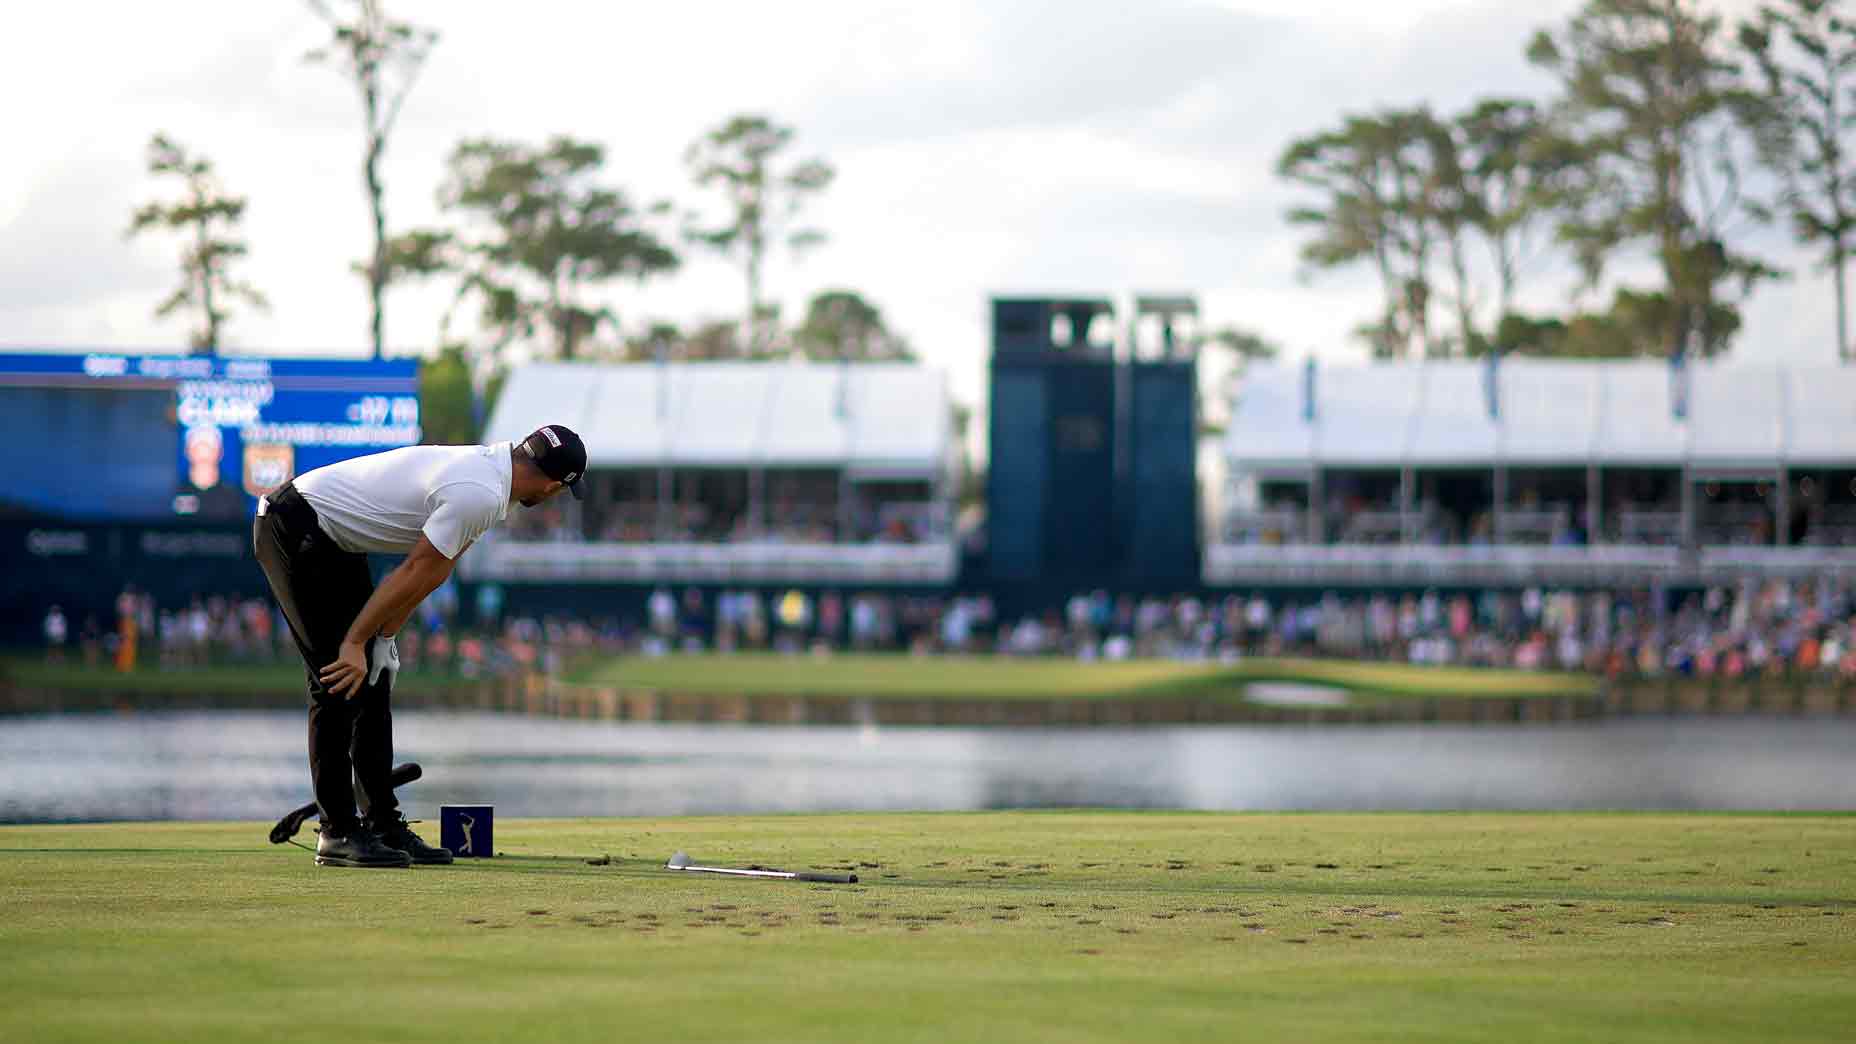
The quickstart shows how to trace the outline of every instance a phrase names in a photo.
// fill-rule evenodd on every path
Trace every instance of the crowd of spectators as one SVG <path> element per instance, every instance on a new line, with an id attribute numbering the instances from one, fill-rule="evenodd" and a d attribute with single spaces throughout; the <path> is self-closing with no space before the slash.
<path id="1" fill-rule="evenodd" d="M 1115 660 L 1149 657 L 1231 661 L 1247 656 L 1309 656 L 1448 665 L 1581 670 L 1608 676 L 1735 678 L 1759 675 L 1824 676 L 1856 681 L 1856 588 L 1831 582 L 1769 582 L 1683 593 L 1544 590 L 1325 595 L 1297 599 L 1251 593 L 1138 597 L 1085 591 L 1043 612 L 1007 616 L 985 595 L 902 594 L 868 591 L 655 589 L 638 610 L 595 616 L 502 614 L 498 589 L 484 584 L 468 624 L 462 622 L 455 587 L 442 588 L 401 631 L 402 660 L 470 678 L 524 671 L 555 673 L 584 653 L 664 655 L 682 652 L 769 650 L 788 652 L 872 651 Z M 281 614 L 266 600 L 212 596 L 168 607 L 131 588 L 119 597 L 114 621 L 88 616 L 74 634 L 60 606 L 52 606 L 43 618 L 47 657 L 62 662 L 71 650 L 87 665 L 184 667 L 293 661 L 297 654 Z"/>
<path id="2" fill-rule="evenodd" d="M 43 617 L 42 634 L 47 662 L 125 671 L 301 662 L 286 619 L 269 598 L 223 595 L 195 597 L 170 605 L 160 603 L 151 593 L 130 586 L 117 596 L 113 614 L 87 614 L 74 634 L 63 606 L 52 604 Z M 405 668 L 423 667 L 470 679 L 534 670 L 556 673 L 571 655 L 592 649 L 620 652 L 624 644 L 617 624 L 608 624 L 603 634 L 586 622 L 562 618 L 503 617 L 498 606 L 480 601 L 471 624 L 461 624 L 457 585 L 448 581 L 425 602 L 399 633 L 397 642 Z"/>
<path id="3" fill-rule="evenodd" d="M 1596 536 L 1589 530 L 1588 495 L 1581 478 L 1512 476 L 1502 510 L 1496 512 L 1493 481 L 1487 474 L 1421 475 L 1409 506 L 1402 505 L 1396 474 L 1382 472 L 1329 474 L 1314 519 L 1309 512 L 1310 487 L 1305 481 L 1266 481 L 1222 520 L 1224 539 L 1236 543 L 1295 544 L 1314 541 L 1350 544 L 1410 544 L 1444 546 L 1625 544 L 1643 546 L 1679 546 L 1686 525 L 1692 524 L 1694 543 L 1704 546 L 1769 546 L 1779 542 L 1798 547 L 1856 546 L 1856 477 L 1837 472 L 1821 481 L 1803 476 L 1784 504 L 1770 482 L 1699 483 L 1694 490 L 1692 519 L 1686 523 L 1678 473 L 1623 473 L 1606 479 Z"/>
<path id="4" fill-rule="evenodd" d="M 944 636 L 950 624 L 985 613 L 990 624 L 989 599 L 946 598 L 936 595 L 895 595 L 886 593 L 829 591 L 813 594 L 796 588 L 783 591 L 724 590 L 711 595 L 695 587 L 676 593 L 660 586 L 646 600 L 646 622 L 638 644 L 644 652 L 763 649 L 793 652 L 818 648 L 869 651 L 905 649 L 928 653 L 945 647 Z"/>
<path id="5" fill-rule="evenodd" d="M 1043 613 L 1005 617 L 989 597 L 748 591 L 654 590 L 647 604 L 648 623 L 638 645 L 645 653 L 770 648 L 787 651 L 900 649 L 920 653 L 1062 656 L 1087 660 L 1147 657 L 1206 660 L 1258 655 L 1390 660 L 1420 664 L 1582 670 L 1609 676 L 1679 676 L 1735 678 L 1766 673 L 1835 675 L 1856 681 L 1856 589 L 1829 582 L 1774 582 L 1675 594 L 1658 590 L 1625 592 L 1545 590 L 1343 595 L 1334 592 L 1305 600 L 1253 593 L 1159 598 L 1084 592 Z"/>
<path id="6" fill-rule="evenodd" d="M 741 495 L 677 499 L 660 512 L 658 503 L 645 499 L 606 499 L 597 495 L 581 503 L 565 504 L 556 501 L 535 510 L 512 512 L 503 533 L 507 539 L 528 542 L 581 543 L 592 541 L 630 544 L 655 542 L 748 544 L 772 542 L 810 544 L 855 543 L 914 544 L 944 536 L 949 532 L 948 506 L 934 500 L 925 487 L 900 496 L 856 491 L 841 511 L 835 480 L 827 491 L 807 485 L 772 495 L 756 510 Z"/>
<path id="7" fill-rule="evenodd" d="M 116 597 L 113 614 L 86 613 L 75 630 L 60 605 L 51 605 L 44 616 L 42 632 L 49 661 L 64 662 L 69 654 L 88 667 L 109 664 L 126 671 L 141 666 L 184 667 L 216 663 L 268 662 L 276 658 L 279 638 L 287 645 L 289 638 L 281 617 L 266 601 L 218 595 L 192 598 L 181 604 L 159 605 L 152 594 L 128 586 Z"/>

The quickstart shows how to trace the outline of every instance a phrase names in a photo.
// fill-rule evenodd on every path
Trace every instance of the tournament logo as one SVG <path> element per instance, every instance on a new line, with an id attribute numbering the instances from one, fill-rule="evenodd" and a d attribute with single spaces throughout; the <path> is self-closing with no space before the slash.
<path id="1" fill-rule="evenodd" d="M 266 495 L 289 481 L 294 476 L 294 447 L 287 443 L 250 443 L 245 446 L 243 458 L 243 484 L 246 492 L 255 497 Z"/>

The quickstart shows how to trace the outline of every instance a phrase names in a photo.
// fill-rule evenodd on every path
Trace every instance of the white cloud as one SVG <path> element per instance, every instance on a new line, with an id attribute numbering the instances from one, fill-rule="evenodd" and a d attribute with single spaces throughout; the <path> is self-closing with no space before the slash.
<path id="1" fill-rule="evenodd" d="M 538 140 L 559 132 L 606 143 L 611 178 L 639 197 L 704 202 L 688 185 L 680 155 L 694 136 L 737 110 L 766 111 L 798 127 L 800 154 L 829 156 L 841 176 L 811 213 L 832 242 L 799 264 L 776 256 L 767 278 L 790 314 L 818 287 L 851 286 L 870 294 L 929 359 L 949 367 L 961 398 L 981 398 L 990 293 L 1036 289 L 1114 293 L 1134 288 L 1200 291 L 1211 320 L 1255 326 L 1297 351 L 1357 357 L 1349 331 L 1372 313 L 1376 293 L 1366 272 L 1298 278 L 1297 233 L 1280 219 L 1295 195 L 1272 174 L 1283 145 L 1352 111 L 1428 102 L 1446 110 L 1489 92 L 1543 93 L 1548 82 L 1520 58 L 1528 34 L 1575 9 L 1569 0 L 1517 7 L 1490 0 L 1314 3 L 883 2 L 582 5 L 556 0 L 520 7 L 397 2 L 395 14 L 438 25 L 443 35 L 406 108 L 386 161 L 389 219 L 395 229 L 438 219 L 434 197 L 450 147 L 468 135 Z M 181 345 L 185 324 L 155 322 L 151 310 L 171 283 L 165 246 L 121 241 L 130 206 L 160 190 L 141 171 L 141 146 L 164 129 L 217 160 L 229 189 L 250 195 L 248 276 L 273 298 L 275 311 L 236 318 L 233 339 L 257 350 L 363 352 L 368 302 L 347 265 L 369 248 L 357 101 L 337 73 L 300 60 L 324 32 L 305 6 L 224 1 L 173 8 L 92 1 L 17 10 L 0 49 L 0 78 L 19 148 L 0 161 L 0 341 Z M 1753 300 L 1741 352 L 1754 357 L 1813 358 L 1825 341 L 1831 292 L 1822 277 L 1804 272 Z M 691 252 L 676 277 L 610 293 L 622 316 L 681 320 L 736 313 L 741 277 L 718 260 Z M 429 342 L 448 296 L 440 286 L 400 289 L 389 301 L 388 341 L 407 348 Z M 1563 279 L 1528 296 L 1554 305 Z M 1761 239 L 1782 257 L 1794 252 L 1775 234 Z"/>

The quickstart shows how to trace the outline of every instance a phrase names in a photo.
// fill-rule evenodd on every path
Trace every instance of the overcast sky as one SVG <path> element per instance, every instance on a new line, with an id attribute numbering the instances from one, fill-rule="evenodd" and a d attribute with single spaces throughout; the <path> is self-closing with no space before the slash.
<path id="1" fill-rule="evenodd" d="M 1338 361 L 1363 357 L 1348 331 L 1373 313 L 1377 293 L 1367 271 L 1302 278 L 1284 210 L 1296 197 L 1271 174 L 1283 145 L 1355 111 L 1428 102 L 1445 112 L 1495 92 L 1544 96 L 1552 85 L 1521 58 L 1532 30 L 1561 22 L 1577 6 L 1564 0 L 1266 2 L 870 0 L 774 3 L 589 4 L 536 0 L 520 5 L 401 0 L 389 9 L 443 34 L 394 134 L 384 168 L 391 230 L 440 220 L 433 197 L 450 147 L 467 135 L 536 141 L 563 133 L 607 144 L 610 180 L 639 197 L 702 206 L 680 160 L 689 141 L 737 111 L 766 112 L 798 129 L 797 154 L 828 157 L 839 179 L 809 212 L 831 241 L 798 263 L 776 255 L 766 285 L 792 317 L 816 289 L 843 285 L 865 293 L 971 403 L 983 387 L 988 296 L 999 292 L 1196 292 L 1211 323 L 1250 325 L 1291 350 Z M 300 58 L 327 34 L 306 6 L 286 0 L 148 4 L 73 2 L 17 7 L 0 44 L 0 96 L 7 99 L 8 146 L 0 156 L 0 346 L 178 348 L 188 326 L 151 315 L 176 280 L 174 240 L 121 237 L 134 205 L 167 191 L 144 172 L 146 140 L 160 130 L 215 160 L 228 188 L 251 198 L 245 229 L 252 253 L 240 271 L 272 298 L 269 314 L 240 313 L 227 330 L 230 349 L 356 355 L 366 352 L 367 294 L 348 266 L 370 249 L 358 102 L 348 81 Z M 1736 352 L 1743 360 L 1832 360 L 1830 284 L 1775 232 L 1757 242 L 1796 275 L 1754 298 Z M 608 295 L 626 323 L 734 316 L 743 293 L 739 271 L 691 249 L 677 275 Z M 415 287 L 388 297 L 388 344 L 411 351 L 432 342 L 444 293 Z M 1558 308 L 1566 282 L 1547 271 L 1523 298 L 1535 308 Z"/>

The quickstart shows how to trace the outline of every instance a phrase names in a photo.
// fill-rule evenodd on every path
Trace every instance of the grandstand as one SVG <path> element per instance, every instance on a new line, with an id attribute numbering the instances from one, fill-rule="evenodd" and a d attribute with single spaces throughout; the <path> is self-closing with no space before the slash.
<path id="1" fill-rule="evenodd" d="M 1092 327 L 1119 332 L 1099 299 L 995 299 L 991 476 L 986 526 L 957 536 L 953 525 L 958 449 L 946 379 L 935 369 L 904 363 L 749 362 L 525 365 L 508 376 L 483 439 L 513 440 L 550 421 L 580 430 L 589 446 L 589 498 L 514 512 L 463 558 L 464 598 L 536 613 L 575 611 L 639 620 L 648 593 L 673 587 L 698 600 L 755 592 L 909 599 L 916 632 L 960 598 L 986 600 L 985 618 L 1045 618 L 1085 592 L 1094 603 L 1242 597 L 1302 605 L 1315 592 L 1360 597 L 1435 589 L 1448 592 L 1755 590 L 1750 581 L 1829 582 L 1831 594 L 1856 584 L 1856 369 L 1619 361 L 1433 361 L 1362 366 L 1258 365 L 1247 371 L 1221 446 L 1228 479 L 1197 497 L 1216 511 L 1196 519 L 1192 353 L 1169 347 L 1156 358 L 1077 334 Z M 30 449 L 0 484 L 0 640 L 33 635 L 48 605 L 105 617 L 125 586 L 151 592 L 165 604 L 251 594 L 261 579 L 249 560 L 249 497 L 293 471 L 419 438 L 414 364 L 49 354 L 0 357 L 0 427 Z M 215 429 L 209 468 L 192 451 L 198 427 Z M 1135 320 L 1171 299 L 1136 300 Z"/>
<path id="2" fill-rule="evenodd" d="M 951 514 L 957 456 L 950 400 L 942 374 L 926 367 L 892 363 L 717 363 L 535 364 L 511 373 L 487 426 L 485 441 L 519 440 L 544 422 L 562 423 L 581 433 L 589 450 L 587 501 L 555 500 L 542 511 L 512 513 L 510 526 L 485 538 L 460 564 L 468 581 L 571 583 L 770 583 L 912 585 L 951 585 L 958 566 Z"/>
<path id="3" fill-rule="evenodd" d="M 1708 363 L 1514 360 L 1506 362 L 1434 361 L 1354 367 L 1262 366 L 1249 370 L 1226 433 L 1224 511 L 1209 526 L 1202 574 L 1208 586 L 1259 585 L 1322 586 L 1713 584 L 1760 578 L 1856 577 L 1856 368 Z"/>

